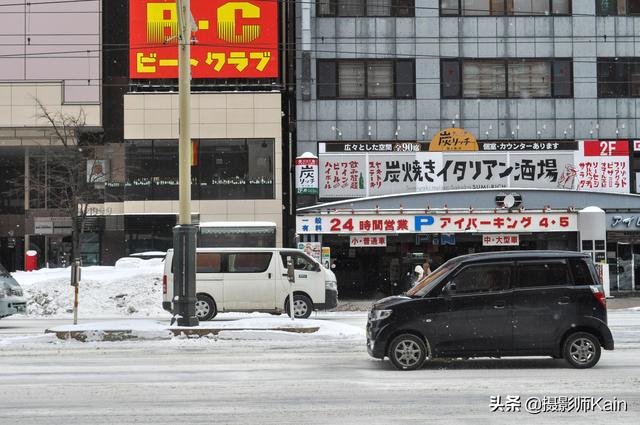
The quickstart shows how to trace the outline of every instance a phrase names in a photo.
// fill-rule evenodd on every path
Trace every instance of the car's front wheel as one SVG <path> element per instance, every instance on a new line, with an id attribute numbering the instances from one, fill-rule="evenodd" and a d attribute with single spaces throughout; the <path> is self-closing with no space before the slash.
<path id="1" fill-rule="evenodd" d="M 217 308 L 214 300 L 210 296 L 203 294 L 197 294 L 197 298 L 195 307 L 196 313 L 196 317 L 201 321 L 207 321 L 213 319 L 217 314 Z"/>
<path id="2" fill-rule="evenodd" d="M 311 300 L 307 296 L 300 294 L 294 294 L 293 300 L 294 300 L 293 306 L 295 318 L 308 318 L 311 314 L 313 310 L 313 304 Z M 288 297 L 285 303 L 285 310 L 287 315 L 291 316 L 290 311 L 290 305 Z"/>
<path id="3" fill-rule="evenodd" d="M 401 370 L 414 370 L 420 368 L 423 364 L 427 356 L 427 350 L 425 342 L 415 335 L 409 334 L 402 334 L 394 339 L 391 343 L 387 354 L 394 366 Z"/>
<path id="4" fill-rule="evenodd" d="M 575 368 L 591 368 L 598 362 L 601 354 L 601 348 L 600 343 L 597 337 L 587 332 L 579 332 L 569 336 L 566 340 L 563 347 L 563 356 L 568 363 Z"/>

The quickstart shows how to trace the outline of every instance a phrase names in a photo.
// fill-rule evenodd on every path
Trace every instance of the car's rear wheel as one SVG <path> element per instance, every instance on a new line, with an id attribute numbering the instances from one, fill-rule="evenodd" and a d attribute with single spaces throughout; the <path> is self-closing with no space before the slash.
<path id="1" fill-rule="evenodd" d="M 427 350 L 426 345 L 423 340 L 416 336 L 411 334 L 402 334 L 394 339 L 391 343 L 387 354 L 394 366 L 401 370 L 414 370 L 420 368 L 423 364 L 427 356 Z"/>
<path id="2" fill-rule="evenodd" d="M 196 317 L 201 321 L 207 321 L 213 319 L 217 314 L 217 307 L 214 300 L 210 296 L 203 294 L 197 294 L 197 299 L 195 307 L 196 313 Z"/>
<path id="3" fill-rule="evenodd" d="M 563 347 L 563 356 L 568 363 L 575 368 L 591 368 L 598 362 L 601 354 L 601 348 L 600 343 L 597 337 L 587 332 L 577 332 L 577 333 L 570 335 L 566 340 Z"/>

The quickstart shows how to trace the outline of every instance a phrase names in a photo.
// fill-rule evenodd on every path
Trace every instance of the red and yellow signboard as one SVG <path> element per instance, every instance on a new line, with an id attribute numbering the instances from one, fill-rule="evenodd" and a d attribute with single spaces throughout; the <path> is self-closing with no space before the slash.
<path id="1" fill-rule="evenodd" d="M 278 76 L 278 2 L 271 0 L 231 1 L 227 0 L 191 0 L 191 12 L 199 31 L 192 33 L 191 58 L 192 78 L 274 78 Z M 176 0 L 130 0 L 130 79 L 178 78 L 178 26 Z"/>

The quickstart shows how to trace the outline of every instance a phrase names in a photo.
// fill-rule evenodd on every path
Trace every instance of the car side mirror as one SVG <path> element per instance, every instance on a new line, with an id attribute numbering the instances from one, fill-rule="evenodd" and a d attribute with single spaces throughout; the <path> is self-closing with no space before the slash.
<path id="1" fill-rule="evenodd" d="M 319 272 L 321 269 L 320 265 L 318 263 L 314 263 L 314 266 L 313 271 L 315 272 Z"/>

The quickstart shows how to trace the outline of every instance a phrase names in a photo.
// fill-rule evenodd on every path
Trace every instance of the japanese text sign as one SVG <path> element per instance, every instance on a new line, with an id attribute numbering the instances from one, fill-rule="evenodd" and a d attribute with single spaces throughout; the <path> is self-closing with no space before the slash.
<path id="1" fill-rule="evenodd" d="M 519 234 L 488 234 L 482 236 L 483 246 L 519 246 Z"/>
<path id="2" fill-rule="evenodd" d="M 388 153 L 375 150 L 352 150 L 339 153 L 328 152 L 324 149 L 328 144 L 319 144 L 319 189 L 321 198 L 345 198 L 428 191 L 494 188 L 524 188 L 559 189 L 630 193 L 629 168 L 629 141 L 586 140 L 576 143 L 577 150 L 548 151 L 542 150 L 524 152 L 516 151 L 443 152 L 407 151 Z"/>
<path id="3" fill-rule="evenodd" d="M 191 56 L 192 78 L 274 78 L 278 76 L 278 2 L 269 0 L 234 1 L 223 0 L 191 0 L 191 12 L 198 30 L 192 33 Z M 130 79 L 178 78 L 178 27 L 177 8 L 175 0 L 130 0 Z"/>
<path id="4" fill-rule="evenodd" d="M 351 235 L 350 238 L 350 247 L 387 247 L 387 239 L 386 235 Z"/>
<path id="5" fill-rule="evenodd" d="M 296 184 L 297 193 L 304 195 L 314 195 L 318 194 L 318 158 L 314 157 L 305 157 L 304 156 L 296 158 L 295 162 Z"/>
<path id="6" fill-rule="evenodd" d="M 577 231 L 577 216 L 573 213 L 551 213 L 460 213 L 444 214 L 440 213 L 416 215 L 412 214 L 399 214 L 395 215 L 381 214 L 372 215 L 342 214 L 311 216 L 298 216 L 296 220 L 297 234 L 366 234 L 370 235 L 383 234 L 424 233 L 462 233 L 467 232 L 498 233 L 507 231 L 512 233 L 523 232 L 536 232 Z"/>

